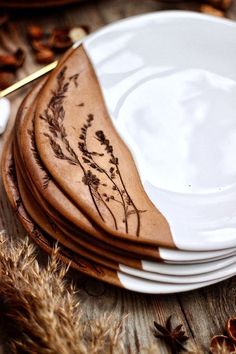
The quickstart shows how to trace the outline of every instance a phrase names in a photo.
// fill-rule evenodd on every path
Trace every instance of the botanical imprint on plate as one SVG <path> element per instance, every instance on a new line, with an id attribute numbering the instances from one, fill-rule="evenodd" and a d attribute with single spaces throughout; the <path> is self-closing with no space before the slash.
<path id="1" fill-rule="evenodd" d="M 105 217 L 101 207 L 106 208 L 113 222 L 115 230 L 119 229 L 119 221 L 124 225 L 125 232 L 129 233 L 129 222 L 130 216 L 135 217 L 136 221 L 135 233 L 138 238 L 141 226 L 141 214 L 147 210 L 141 210 L 137 208 L 129 193 L 124 182 L 120 169 L 119 160 L 115 153 L 112 143 L 102 130 L 97 130 L 91 138 L 96 142 L 97 151 L 90 151 L 88 147 L 88 134 L 97 116 L 92 113 L 87 114 L 81 127 L 78 139 L 78 148 L 81 154 L 80 158 L 69 142 L 65 127 L 63 123 L 65 116 L 65 111 L 63 104 L 67 94 L 69 86 L 72 82 L 78 87 L 79 74 L 76 74 L 66 79 L 67 66 L 64 66 L 57 76 L 56 88 L 52 91 L 52 95 L 44 112 L 39 117 L 48 123 L 48 131 L 43 134 L 48 138 L 55 157 L 64 161 L 81 169 L 83 173 L 82 182 L 87 186 L 94 205 L 99 216 L 106 223 Z M 115 212 L 117 204 L 122 210 L 122 220 L 118 220 Z M 76 107 L 84 107 L 87 103 L 81 103 Z M 103 162 L 108 160 L 108 164 Z"/>

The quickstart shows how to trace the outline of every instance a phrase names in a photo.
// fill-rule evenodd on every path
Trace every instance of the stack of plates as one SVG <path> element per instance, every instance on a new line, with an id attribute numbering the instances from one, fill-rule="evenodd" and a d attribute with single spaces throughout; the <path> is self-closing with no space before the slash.
<path id="1" fill-rule="evenodd" d="M 235 149 L 236 115 L 235 24 L 229 21 L 216 19 L 197 14 L 184 12 L 170 12 L 140 16 L 111 25 L 86 38 L 83 43 L 68 51 L 53 72 L 34 87 L 24 100 L 17 114 L 13 137 L 5 147 L 2 167 L 4 184 L 9 199 L 22 223 L 30 235 L 45 251 L 50 252 L 56 240 L 60 246 L 60 258 L 82 272 L 115 285 L 128 289 L 148 293 L 166 293 L 184 291 L 202 287 L 233 276 L 236 272 L 236 178 Z"/>

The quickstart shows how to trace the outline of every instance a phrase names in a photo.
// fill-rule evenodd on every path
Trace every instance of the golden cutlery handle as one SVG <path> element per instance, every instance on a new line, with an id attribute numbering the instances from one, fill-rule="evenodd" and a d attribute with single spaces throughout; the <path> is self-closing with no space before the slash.
<path id="1" fill-rule="evenodd" d="M 0 92 L 0 98 L 4 97 L 15 91 L 29 83 L 35 80 L 49 72 L 53 70 L 57 65 L 57 61 L 55 61 L 40 69 L 26 77 L 10 86 L 7 88 L 1 91 Z"/>

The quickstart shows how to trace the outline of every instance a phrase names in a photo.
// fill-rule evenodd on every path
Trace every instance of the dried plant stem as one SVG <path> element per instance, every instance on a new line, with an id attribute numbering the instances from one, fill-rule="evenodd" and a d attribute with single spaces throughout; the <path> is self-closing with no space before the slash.
<path id="1" fill-rule="evenodd" d="M 75 151 L 71 146 L 67 137 L 67 133 L 63 122 L 66 114 L 63 106 L 71 81 L 74 82 L 74 75 L 66 79 L 67 66 L 64 66 L 57 76 L 57 84 L 54 90 L 46 108 L 40 118 L 46 122 L 48 126 L 48 131 L 43 134 L 49 139 L 50 145 L 56 158 L 63 160 L 72 165 L 78 166 L 82 170 L 83 174 L 82 181 L 88 187 L 90 195 L 97 212 L 101 218 L 103 222 L 106 222 L 105 217 L 102 213 L 101 204 L 106 208 L 112 219 L 116 230 L 119 228 L 115 213 L 112 207 L 112 202 L 121 203 L 123 210 L 122 224 L 124 222 L 126 234 L 129 231 L 128 220 L 131 215 L 136 215 L 137 220 L 136 235 L 138 237 L 140 233 L 140 214 L 147 210 L 139 210 L 135 205 L 127 190 L 119 168 L 119 159 L 115 156 L 113 147 L 109 140 L 101 130 L 95 132 L 95 134 L 92 138 L 97 140 L 100 146 L 104 147 L 104 153 L 100 153 L 96 151 L 89 151 L 87 144 L 87 134 L 93 123 L 94 119 L 94 115 L 90 113 L 81 127 L 79 136 L 78 147 L 82 155 L 80 159 Z M 95 159 L 94 156 L 104 159 L 105 155 L 109 160 L 109 165 L 105 168 L 101 164 L 101 160 Z M 112 195 L 103 192 L 102 187 L 107 187 L 112 189 Z M 99 172 L 107 176 L 104 182 L 98 176 Z M 79 76 L 77 73 L 75 86 L 78 86 L 77 80 Z M 108 187 L 107 183 L 111 184 Z"/>
<path id="2" fill-rule="evenodd" d="M 78 294 L 73 286 L 66 282 L 67 269 L 57 262 L 57 249 L 54 250 L 46 268 L 40 266 L 36 258 L 35 249 L 28 239 L 15 241 L 9 239 L 2 233 L 0 237 L 0 305 L 1 317 L 3 321 L 7 339 L 7 353 L 83 354 L 124 353 L 121 340 L 122 328 L 122 321 L 113 322 L 112 316 L 102 315 L 100 319 L 93 322 L 84 323 L 82 319 L 82 308 L 78 301 Z"/>

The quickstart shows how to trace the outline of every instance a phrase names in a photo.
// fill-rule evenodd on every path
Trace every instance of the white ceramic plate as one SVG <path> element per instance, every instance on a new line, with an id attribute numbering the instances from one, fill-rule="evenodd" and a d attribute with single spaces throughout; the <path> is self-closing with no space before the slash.
<path id="1" fill-rule="evenodd" d="M 227 257 L 236 253 L 236 249 L 235 248 L 223 250 L 215 251 L 194 251 L 185 251 L 163 248 L 159 248 L 158 250 L 161 257 L 166 263 L 181 264 L 203 263 L 215 260 L 218 260 Z"/>
<path id="2" fill-rule="evenodd" d="M 87 38 L 84 44 L 96 70 L 104 95 L 106 103 L 116 128 L 130 149 L 136 162 L 144 187 L 151 200 L 164 215 L 169 223 L 175 244 L 179 249 L 197 251 L 219 250 L 236 246 L 236 160 L 235 156 L 236 146 L 236 24 L 231 21 L 194 13 L 177 11 L 154 13 L 124 20 L 106 27 Z"/>
<path id="3" fill-rule="evenodd" d="M 234 263 L 220 269 L 209 272 L 203 274 L 187 275 L 172 275 L 153 273 L 148 271 L 144 271 L 126 266 L 124 265 L 120 265 L 120 269 L 123 273 L 150 280 L 155 281 L 168 283 L 179 284 L 199 283 L 202 282 L 215 280 L 220 279 L 224 277 L 233 277 L 236 273 L 236 264 L 234 260 Z"/>
<path id="4" fill-rule="evenodd" d="M 224 280 L 228 278 L 228 277 L 223 278 L 211 281 L 192 284 L 176 284 L 157 282 L 149 280 L 143 279 L 125 274 L 121 272 L 117 272 L 118 277 L 124 288 L 134 291 L 149 294 L 160 294 L 175 293 L 188 291 L 193 290 L 211 285 Z"/>
<path id="5" fill-rule="evenodd" d="M 161 274 L 171 275 L 175 275 L 184 276 L 189 275 L 202 274 L 218 270 L 230 265 L 236 262 L 236 255 L 220 260 L 199 264 L 170 264 L 162 263 L 147 261 L 142 261 L 142 268 L 144 271 Z M 124 265 L 120 265 L 121 271 Z"/>

